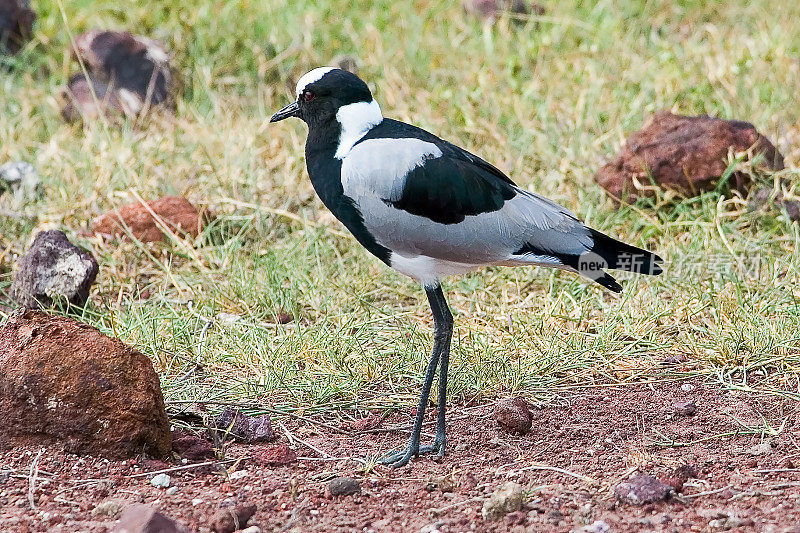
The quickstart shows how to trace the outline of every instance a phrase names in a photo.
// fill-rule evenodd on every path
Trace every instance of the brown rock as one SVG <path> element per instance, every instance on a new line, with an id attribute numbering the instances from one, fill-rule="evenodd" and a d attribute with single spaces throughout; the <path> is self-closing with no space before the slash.
<path id="1" fill-rule="evenodd" d="M 690 416 L 694 415 L 697 411 L 697 406 L 695 401 L 678 401 L 673 404 L 673 407 L 675 414 L 683 416 Z"/>
<path id="2" fill-rule="evenodd" d="M 674 469 L 672 473 L 661 480 L 666 484 L 671 486 L 676 493 L 681 493 L 684 485 L 687 480 L 693 478 L 698 478 L 698 474 L 695 468 L 690 465 L 683 465 Z"/>
<path id="3" fill-rule="evenodd" d="M 637 475 L 621 483 L 614 488 L 614 492 L 619 500 L 630 504 L 639 506 L 668 499 L 674 489 L 670 485 L 663 483 L 653 476 L 645 475 Z"/>
<path id="4" fill-rule="evenodd" d="M 189 529 L 180 525 L 170 518 L 158 511 L 154 508 L 144 504 L 134 504 L 124 511 L 117 524 L 111 529 L 111 533 L 189 533 Z"/>
<path id="5" fill-rule="evenodd" d="M 90 288 L 96 278 L 99 268 L 97 261 L 90 252 L 71 243 L 62 231 L 51 230 L 38 233 L 29 249 L 19 263 L 10 291 L 12 299 L 21 306 L 34 309 L 41 305 L 47 307 L 51 305 L 54 299 L 66 299 L 70 304 L 82 306 L 87 301 Z"/>
<path id="6" fill-rule="evenodd" d="M 233 509 L 222 509 L 218 511 L 212 516 L 210 524 L 211 530 L 216 533 L 230 533 L 245 528 L 248 522 L 256 512 L 256 505 L 249 504 L 240 506 Z"/>
<path id="7" fill-rule="evenodd" d="M 752 124 L 740 121 L 728 121 L 703 115 L 695 117 L 675 115 L 667 111 L 659 111 L 648 120 L 643 129 L 631 135 L 618 155 L 597 172 L 595 179 L 613 198 L 626 202 L 632 201 L 639 197 L 653 195 L 654 190 L 651 175 L 656 187 L 674 191 L 682 195 L 691 196 L 701 192 L 714 189 L 726 169 L 729 151 L 743 152 L 753 148 L 754 153 L 764 153 L 764 164 L 768 169 L 777 170 L 783 169 L 783 158 L 770 141 L 758 132 Z M 747 176 L 735 175 L 728 182 L 732 189 L 746 193 L 750 185 Z"/>
<path id="8" fill-rule="evenodd" d="M 342 496 L 350 496 L 361 492 L 360 482 L 355 479 L 347 477 L 338 477 L 328 482 L 326 489 L 326 495 L 328 498 Z"/>
<path id="9" fill-rule="evenodd" d="M 250 453 L 253 461 L 258 464 L 268 466 L 281 466 L 290 464 L 297 461 L 297 454 L 288 446 L 283 444 L 259 449 L 253 449 Z"/>
<path id="10" fill-rule="evenodd" d="M 169 63 L 170 57 L 165 47 L 155 40 L 122 31 L 92 30 L 75 37 L 73 53 L 82 60 L 92 76 L 107 83 L 123 103 L 125 113 L 131 116 L 137 115 L 148 107 L 154 105 L 165 105 L 171 109 L 173 105 L 172 93 L 173 87 L 173 79 Z"/>
<path id="11" fill-rule="evenodd" d="M 192 204 L 184 198 L 169 196 L 148 202 L 144 205 L 140 202 L 131 203 L 97 217 L 93 220 L 91 226 L 93 231 L 97 233 L 120 236 L 127 236 L 126 228 L 137 239 L 143 242 L 154 242 L 163 240 L 165 235 L 151 211 L 174 233 L 181 235 L 197 236 L 202 230 L 206 222 L 206 217 Z"/>
<path id="12" fill-rule="evenodd" d="M 201 461 L 215 458 L 216 454 L 211 444 L 208 440 L 176 430 L 171 433 L 172 441 L 172 450 L 182 458 L 191 461 Z"/>
<path id="13" fill-rule="evenodd" d="M 527 402 L 520 396 L 515 398 L 508 398 L 497 401 L 494 406 L 493 419 L 508 431 L 520 433 L 525 433 L 530 430 L 532 423 L 532 417 Z"/>
<path id="14" fill-rule="evenodd" d="M 29 310 L 13 314 L 0 329 L 0 446 L 63 444 L 69 452 L 120 458 L 132 457 L 144 452 L 162 458 L 169 453 L 171 440 L 160 384 L 151 362 L 147 357 L 117 339 L 108 337 L 95 328 L 68 317 L 51 315 L 38 311 Z"/>
<path id="15" fill-rule="evenodd" d="M 4 0 L 0 2 L 0 53 L 17 53 L 30 38 L 32 34 L 33 26 L 36 16 L 34 11 L 30 9 L 29 0 Z"/>

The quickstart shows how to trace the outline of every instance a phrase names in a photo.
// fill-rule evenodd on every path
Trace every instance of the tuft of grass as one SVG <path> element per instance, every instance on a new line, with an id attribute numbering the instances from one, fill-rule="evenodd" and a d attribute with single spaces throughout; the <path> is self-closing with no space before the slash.
<path id="1" fill-rule="evenodd" d="M 800 109 L 797 104 L 800 45 L 800 5 L 778 0 L 754 0 L 746 5 L 690 0 L 674 3 L 626 1 L 548 2 L 546 14 L 519 24 L 503 17 L 491 28 L 465 14 L 457 3 L 322 0 L 315 2 L 196 1 L 189 5 L 173 0 L 138 6 L 103 0 L 40 3 L 35 39 L 16 57 L 3 59 L 0 83 L 0 162 L 21 159 L 34 163 L 45 182 L 46 196 L 23 208 L 28 217 L 0 218 L 0 290 L 10 285 L 12 264 L 39 229 L 60 228 L 99 257 L 102 272 L 82 319 L 140 348 L 155 361 L 168 400 L 263 401 L 302 411 L 347 407 L 380 409 L 414 404 L 431 341 L 429 312 L 420 288 L 368 256 L 320 204 L 307 178 L 303 158 L 304 126 L 297 122 L 268 125 L 269 114 L 289 101 L 292 84 L 302 73 L 343 53 L 355 55 L 385 114 L 424 127 L 493 161 L 518 183 L 566 205 L 594 227 L 662 254 L 669 266 L 659 278 L 625 276 L 623 296 L 613 297 L 569 274 L 536 268 L 493 268 L 446 283 L 456 322 L 451 384 L 452 398 L 468 401 L 521 391 L 546 397 L 564 388 L 708 374 L 727 386 L 797 394 L 800 365 L 800 309 L 797 305 L 799 228 L 784 213 L 749 211 L 745 199 L 715 191 L 688 200 L 664 196 L 616 210 L 591 176 L 648 114 L 663 108 L 748 120 L 777 144 L 789 168 L 771 177 L 792 197 L 800 174 Z M 56 91 L 78 67 L 69 59 L 69 35 L 97 27 L 129 30 L 160 39 L 172 50 L 180 81 L 176 116 L 156 116 L 138 123 L 71 125 L 61 122 Z M 168 194 L 184 195 L 218 215 L 197 240 L 147 244 L 100 240 L 82 235 L 92 217 L 129 201 Z M 293 315 L 290 324 L 276 324 L 282 311 Z M 685 362 L 664 366 L 663 360 L 680 356 Z"/>

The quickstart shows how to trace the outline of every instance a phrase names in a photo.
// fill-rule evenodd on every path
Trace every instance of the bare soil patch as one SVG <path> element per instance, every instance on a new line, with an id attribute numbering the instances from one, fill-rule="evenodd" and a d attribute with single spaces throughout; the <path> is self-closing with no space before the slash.
<path id="1" fill-rule="evenodd" d="M 97 512 L 98 504 L 114 499 L 151 504 L 193 531 L 208 531 L 212 516 L 221 509 L 253 504 L 258 508 L 250 522 L 265 531 L 419 531 L 427 525 L 443 533 L 467 531 L 571 531 L 602 520 L 614 531 L 799 531 L 800 517 L 800 410 L 795 402 L 769 396 L 721 390 L 718 386 L 698 380 L 573 390 L 546 404 L 532 406 L 532 430 L 522 435 L 508 433 L 492 420 L 492 406 L 453 406 L 447 455 L 443 461 L 423 457 L 396 471 L 379 466 L 367 467 L 346 458 L 386 452 L 405 443 L 405 433 L 391 429 L 409 424 L 409 413 L 394 413 L 380 428 L 357 432 L 342 412 L 335 418 L 314 417 L 321 424 L 298 420 L 284 421 L 275 428 L 283 433 L 276 444 L 233 444 L 225 450 L 231 477 L 212 465 L 168 472 L 174 492 L 150 484 L 154 472 L 182 465 L 144 460 L 119 462 L 72 455 L 50 447 L 39 457 L 36 481 L 29 480 L 39 448 L 18 448 L 0 456 L 0 528 L 4 531 L 108 531 L 115 519 Z M 613 488 L 636 473 L 652 475 L 681 489 L 666 500 L 640 506 L 618 501 Z M 524 508 L 489 523 L 480 514 L 485 500 L 508 480 L 517 482 L 527 491 Z M 271 467 L 246 457 L 286 444 L 299 456 L 297 462 Z M 348 496 L 326 497 L 327 482 L 342 475 L 360 481 L 360 491 Z M 675 482 L 676 468 L 697 473 L 697 477 Z M 342 435 L 326 427 L 333 424 L 347 432 Z M 696 402 L 693 415 L 686 408 L 686 402 Z M 434 419 L 432 411 L 426 428 L 430 433 Z"/>

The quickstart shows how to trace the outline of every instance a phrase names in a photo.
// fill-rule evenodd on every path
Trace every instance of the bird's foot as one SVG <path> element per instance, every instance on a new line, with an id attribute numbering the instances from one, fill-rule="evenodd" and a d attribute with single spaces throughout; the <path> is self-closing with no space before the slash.
<path id="1" fill-rule="evenodd" d="M 443 457 L 445 452 L 445 443 L 444 439 L 441 440 L 437 439 L 432 444 L 422 446 L 410 444 L 404 449 L 391 452 L 380 459 L 381 464 L 394 468 L 398 468 L 406 465 L 412 457 L 418 456 L 421 454 L 437 454 L 438 457 Z"/>

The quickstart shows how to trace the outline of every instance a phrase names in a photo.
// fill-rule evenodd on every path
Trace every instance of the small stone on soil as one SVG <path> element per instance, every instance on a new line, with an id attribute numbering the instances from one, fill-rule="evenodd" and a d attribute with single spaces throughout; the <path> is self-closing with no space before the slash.
<path id="1" fill-rule="evenodd" d="M 602 520 L 598 520 L 590 524 L 574 530 L 574 533 L 609 533 L 611 530 L 611 526 L 606 522 Z"/>
<path id="2" fill-rule="evenodd" d="M 151 484 L 156 487 L 166 488 L 170 486 L 171 480 L 170 476 L 166 474 L 162 473 L 155 476 L 150 480 Z"/>
<path id="3" fill-rule="evenodd" d="M 510 432 L 525 433 L 530 430 L 532 423 L 532 418 L 527 401 L 520 397 L 514 398 L 507 398 L 497 401 L 494 406 L 493 419 L 500 424 L 500 426 Z"/>
<path id="4" fill-rule="evenodd" d="M 115 520 L 120 514 L 126 502 L 118 499 L 109 499 L 101 502 L 92 510 L 91 515 L 94 517 L 107 517 Z"/>
<path id="5" fill-rule="evenodd" d="M 330 497 L 345 496 L 353 495 L 361 492 L 360 482 L 356 479 L 345 477 L 341 477 L 331 480 L 326 487 L 326 496 Z"/>
<path id="6" fill-rule="evenodd" d="M 483 519 L 492 521 L 497 520 L 503 517 L 508 513 L 521 510 L 524 504 L 524 497 L 521 486 L 514 482 L 507 482 L 494 493 L 489 498 L 484 504 L 482 510 Z"/>
<path id="7" fill-rule="evenodd" d="M 768 439 L 747 449 L 747 453 L 754 456 L 766 455 L 772 452 L 773 448 L 771 440 Z"/>
<path id="8" fill-rule="evenodd" d="M 134 504 L 125 510 L 118 522 L 111 531 L 111 533 L 188 533 L 188 529 L 178 524 L 173 520 L 150 506 L 142 504 Z"/>
<path id="9" fill-rule="evenodd" d="M 677 415 L 686 416 L 690 416 L 695 414 L 697 410 L 697 406 L 695 401 L 678 401 L 673 406 L 674 410 Z"/>
<path id="10" fill-rule="evenodd" d="M 182 458 L 191 461 L 199 461 L 209 459 L 214 459 L 216 455 L 211 443 L 208 440 L 185 433 L 179 430 L 174 430 L 172 433 L 172 449 Z"/>
<path id="11" fill-rule="evenodd" d="M 179 490 L 178 487 L 172 486 L 167 489 L 165 493 L 168 496 L 172 496 L 178 493 Z"/>
<path id="12" fill-rule="evenodd" d="M 645 475 L 637 475 L 621 483 L 614 488 L 614 492 L 618 499 L 629 504 L 638 506 L 665 500 L 670 496 L 674 489 L 670 485 L 663 483 L 653 476 Z"/>
<path id="13" fill-rule="evenodd" d="M 690 392 L 694 391 L 696 387 L 693 385 L 689 383 L 685 383 L 681 385 L 681 390 L 684 392 Z"/>
<path id="14" fill-rule="evenodd" d="M 247 470 L 238 470 L 233 472 L 229 475 L 229 479 L 233 481 L 233 480 L 237 480 L 242 479 L 248 476 L 249 474 Z"/>
<path id="15" fill-rule="evenodd" d="M 215 533 L 230 533 L 246 527 L 248 522 L 256 512 L 256 506 L 250 504 L 239 506 L 233 509 L 222 509 L 216 512 L 212 517 L 210 523 L 211 530 Z"/>

